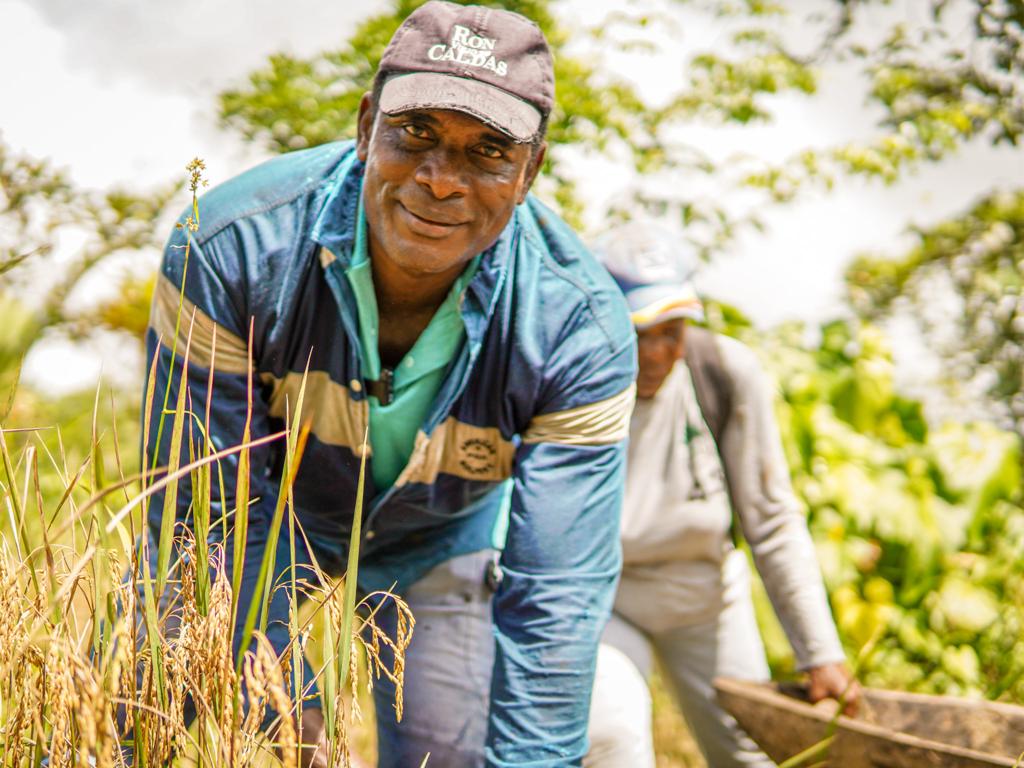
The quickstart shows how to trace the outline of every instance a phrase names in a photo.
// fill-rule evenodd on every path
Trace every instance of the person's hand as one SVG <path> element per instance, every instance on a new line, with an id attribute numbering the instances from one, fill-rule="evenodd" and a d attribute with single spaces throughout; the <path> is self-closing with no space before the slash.
<path id="1" fill-rule="evenodd" d="M 846 665 L 842 663 L 833 663 L 807 669 L 809 679 L 808 684 L 808 694 L 811 702 L 815 703 L 825 699 L 833 699 L 843 702 L 843 713 L 851 717 L 856 714 L 861 693 L 860 685 L 853 677 Z"/>

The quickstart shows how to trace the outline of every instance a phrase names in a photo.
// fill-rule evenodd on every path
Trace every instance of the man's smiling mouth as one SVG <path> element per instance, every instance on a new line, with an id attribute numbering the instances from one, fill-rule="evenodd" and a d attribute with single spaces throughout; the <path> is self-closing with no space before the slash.
<path id="1" fill-rule="evenodd" d="M 399 206 L 412 217 L 421 222 L 427 225 L 442 227 L 452 228 L 463 225 L 466 222 L 455 220 L 450 220 L 446 217 L 437 215 L 432 213 L 414 211 L 401 202 L 397 202 Z"/>

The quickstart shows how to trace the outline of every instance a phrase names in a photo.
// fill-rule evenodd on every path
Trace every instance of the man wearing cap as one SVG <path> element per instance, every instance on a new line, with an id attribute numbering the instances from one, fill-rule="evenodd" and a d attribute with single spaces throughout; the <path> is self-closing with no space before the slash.
<path id="1" fill-rule="evenodd" d="M 188 375 L 192 412 L 210 411 L 210 438 L 217 449 L 241 442 L 250 398 L 252 438 L 281 430 L 305 380 L 303 416 L 313 425 L 294 487 L 294 510 L 308 542 L 297 540 L 300 573 L 312 560 L 336 575 L 344 572 L 364 433 L 370 434 L 359 584 L 364 593 L 392 587 L 408 601 L 418 622 L 406 660 L 405 718 L 397 724 L 387 679 L 376 685 L 380 766 L 419 766 L 429 751 L 431 766 L 578 766 L 585 752 L 587 715 L 598 640 L 610 608 L 620 564 L 618 525 L 628 420 L 634 393 L 635 341 L 621 294 L 565 224 L 527 193 L 545 155 L 544 133 L 554 97 L 551 53 L 537 25 L 511 12 L 434 1 L 420 7 L 398 29 L 383 55 L 372 90 L 360 103 L 357 140 L 284 155 L 227 182 L 200 200 L 201 227 L 192 239 L 187 270 L 183 258 L 184 230 L 172 233 L 155 293 L 147 351 L 156 361 L 156 393 L 177 389 L 171 354 L 180 285 L 192 323 Z M 248 537 L 241 603 L 247 606 L 266 543 L 282 471 L 281 442 L 253 449 Z M 278 653 L 287 646 L 287 590 L 278 589 L 271 600 L 267 635 Z M 303 713 L 303 741 L 316 741 L 323 726 L 314 700 Z M 214 502 L 231 513 L 237 459 L 224 463 L 229 498 Z M 289 577 L 287 532 L 278 538 L 277 573 Z M 217 333 L 212 400 L 205 398 L 214 327 Z M 165 425 L 158 460 L 166 461 L 170 425 Z M 179 516 L 186 520 L 188 488 L 178 495 Z M 183 321 L 176 344 L 184 350 L 189 323 Z M 247 377 L 247 350 L 251 336 L 253 386 Z M 160 503 L 152 503 L 151 530 L 159 525 Z"/>
<path id="2" fill-rule="evenodd" d="M 612 617 L 603 636 L 591 714 L 591 750 L 583 764 L 591 768 L 654 768 L 650 698 L 646 680 L 656 657 L 710 767 L 774 765 L 716 703 L 712 680 L 717 676 L 763 681 L 769 673 L 753 610 L 746 557 L 730 536 L 735 525 L 747 540 L 769 596 L 796 653 L 798 666 L 808 672 L 810 698 L 842 697 L 852 706 L 857 696 L 833 622 L 805 517 L 792 491 L 773 411 L 772 392 L 753 352 L 738 341 L 685 324 L 704 317 L 692 280 L 697 261 L 679 234 L 650 221 L 636 221 L 610 231 L 594 249 L 625 294 L 638 335 L 637 401 L 632 415 L 622 527 L 624 566 Z"/>

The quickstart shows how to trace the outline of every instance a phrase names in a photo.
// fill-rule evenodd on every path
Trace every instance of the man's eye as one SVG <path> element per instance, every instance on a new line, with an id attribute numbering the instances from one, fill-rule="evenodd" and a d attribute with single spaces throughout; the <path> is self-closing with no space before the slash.
<path id="1" fill-rule="evenodd" d="M 402 125 L 403 130 L 408 134 L 419 139 L 425 139 L 429 138 L 429 131 L 423 126 L 413 123 L 407 123 Z"/>
<path id="2" fill-rule="evenodd" d="M 480 145 L 477 149 L 478 153 L 489 159 L 500 159 L 503 157 L 503 153 L 501 149 L 492 145 Z"/>

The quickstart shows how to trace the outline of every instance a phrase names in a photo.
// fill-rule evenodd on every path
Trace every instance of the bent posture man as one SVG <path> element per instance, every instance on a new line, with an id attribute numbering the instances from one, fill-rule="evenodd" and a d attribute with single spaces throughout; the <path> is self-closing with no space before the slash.
<path id="1" fill-rule="evenodd" d="M 372 93 L 361 99 L 356 143 L 332 144 L 273 160 L 211 191 L 200 202 L 202 221 L 185 271 L 180 230 L 170 240 L 156 293 L 147 350 L 157 358 L 157 392 L 174 381 L 170 352 L 178 291 L 183 280 L 187 318 L 196 309 L 189 374 L 192 410 L 204 412 L 211 329 L 218 328 L 210 437 L 218 449 L 241 441 L 250 396 L 253 438 L 279 430 L 288 408 L 293 410 L 308 361 L 304 409 L 314 425 L 294 488 L 294 507 L 312 550 L 300 545 L 299 559 L 339 572 L 344 569 L 364 430 L 369 429 L 369 476 L 360 575 L 364 591 L 397 585 L 415 612 L 417 627 L 406 662 L 406 718 L 396 725 L 387 684 L 377 687 L 380 766 L 419 766 L 428 751 L 437 766 L 578 766 L 585 751 L 587 714 L 598 638 L 609 612 L 620 563 L 618 525 L 628 416 L 632 405 L 636 347 L 624 303 L 613 283 L 562 222 L 527 193 L 542 161 L 546 121 L 554 99 L 550 51 L 537 26 L 515 13 L 431 1 L 412 14 L 396 33 L 383 56 Z M 282 469 L 282 445 L 269 445 L 252 455 L 252 495 L 242 605 L 248 602 L 266 542 Z M 286 644 L 286 590 L 277 590 L 271 603 L 268 636 L 279 652 Z M 251 322 L 255 385 L 249 390 L 245 355 Z M 304 715 L 305 742 L 315 735 L 320 713 L 310 707 Z M 281 535 L 278 569 L 287 575 L 287 535 Z M 178 503 L 183 520 L 190 501 L 183 492 Z"/>
<path id="2" fill-rule="evenodd" d="M 684 325 L 687 319 L 702 319 L 703 311 L 690 279 L 697 264 L 677 234 L 645 221 L 624 225 L 605 236 L 596 250 L 626 295 L 638 336 L 637 401 L 632 418 L 622 528 L 624 567 L 612 617 L 602 641 L 590 726 L 592 748 L 584 764 L 596 768 L 654 768 L 647 676 L 656 655 L 697 741 L 711 768 L 774 765 L 716 703 L 712 682 L 715 675 L 765 681 L 770 676 L 754 618 L 746 556 L 733 545 L 730 529 L 737 521 L 802 668 L 809 672 L 811 698 L 856 696 L 830 613 L 807 524 L 792 490 L 773 414 L 772 394 L 753 352 L 738 341 Z"/>

